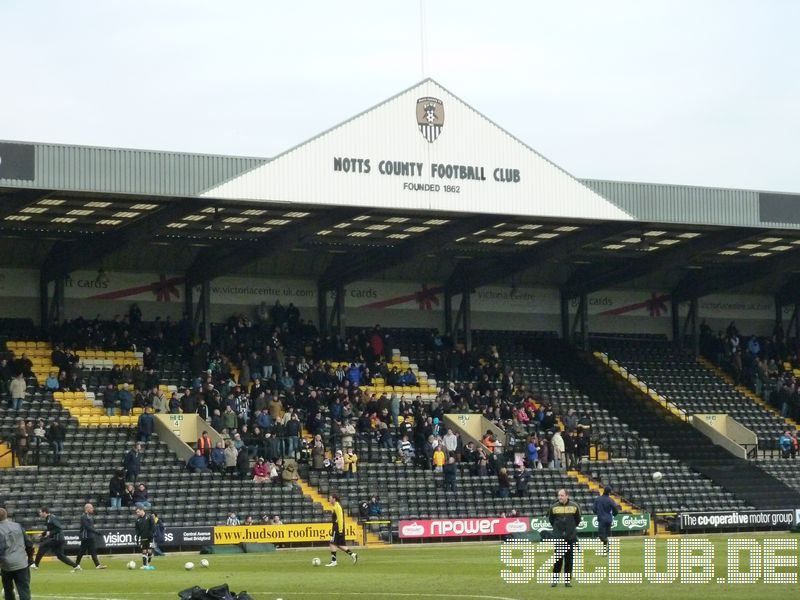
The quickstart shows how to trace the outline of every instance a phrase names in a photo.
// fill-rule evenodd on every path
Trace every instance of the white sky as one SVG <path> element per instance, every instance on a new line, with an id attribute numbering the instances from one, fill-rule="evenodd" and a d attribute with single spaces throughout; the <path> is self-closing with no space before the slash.
<path id="1" fill-rule="evenodd" d="M 789 0 L 598 0 L 518 1 L 424 0 L 425 73 L 571 174 L 582 177 L 734 187 L 800 192 L 800 34 L 800 2 Z M 273 156 L 419 82 L 423 77 L 420 56 L 420 4 L 418 0 L 327 1 L 85 0 L 0 0 L 0 139 L 38 141 L 257 156 Z"/>

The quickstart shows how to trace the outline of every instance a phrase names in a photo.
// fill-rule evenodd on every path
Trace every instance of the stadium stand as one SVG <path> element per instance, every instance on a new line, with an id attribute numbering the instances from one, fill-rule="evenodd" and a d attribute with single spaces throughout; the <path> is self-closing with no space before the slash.
<path id="1" fill-rule="evenodd" d="M 689 414 L 702 413 L 726 413 L 757 434 L 759 441 L 759 447 L 764 450 L 775 449 L 777 437 L 785 426 L 783 420 L 771 412 L 759 406 L 699 363 L 691 356 L 675 348 L 664 339 L 645 340 L 594 338 L 596 348 L 612 357 L 640 380 Z"/>

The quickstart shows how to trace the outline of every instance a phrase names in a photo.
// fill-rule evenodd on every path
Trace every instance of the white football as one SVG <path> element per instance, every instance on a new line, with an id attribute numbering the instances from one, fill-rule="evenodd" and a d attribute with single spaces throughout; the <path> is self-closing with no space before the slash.
<path id="1" fill-rule="evenodd" d="M 136 569 L 136 562 L 132 560 L 127 563 L 127 565 L 126 565 L 129 570 L 133 570 Z"/>
<path id="2" fill-rule="evenodd" d="M 320 558 L 316 557 L 312 559 L 312 565 L 316 567 L 321 565 L 321 561 Z"/>
<path id="3" fill-rule="evenodd" d="M 201 567 L 204 568 L 208 568 L 209 566 L 209 561 L 206 559 L 202 559 L 200 562 Z"/>
<path id="4" fill-rule="evenodd" d="M 190 562 L 186 562 L 184 566 L 185 569 L 188 570 L 192 570 L 194 567 L 194 563 Z"/>
<path id="5" fill-rule="evenodd" d="M 652 478 L 655 482 L 659 482 L 663 479 L 663 475 L 660 471 L 656 471 L 652 473 Z"/>

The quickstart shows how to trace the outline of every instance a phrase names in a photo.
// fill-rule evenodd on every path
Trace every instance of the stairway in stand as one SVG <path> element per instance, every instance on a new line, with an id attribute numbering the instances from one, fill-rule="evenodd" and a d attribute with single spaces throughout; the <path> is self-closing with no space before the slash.
<path id="1" fill-rule="evenodd" d="M 320 505 L 322 509 L 329 512 L 333 511 L 333 506 L 318 490 L 305 480 L 299 478 L 298 483 L 304 496 L 311 499 L 315 503 Z M 376 535 L 370 532 L 366 532 L 366 538 L 364 529 L 357 521 L 357 516 L 351 514 L 351 522 L 356 530 L 356 543 L 360 545 L 364 539 L 369 546 L 384 546 L 388 545 Z"/>

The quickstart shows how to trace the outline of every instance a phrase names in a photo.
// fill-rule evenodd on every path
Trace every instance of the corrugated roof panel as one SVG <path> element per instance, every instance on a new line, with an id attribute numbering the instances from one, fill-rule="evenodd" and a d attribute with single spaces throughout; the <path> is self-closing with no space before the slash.
<path id="1" fill-rule="evenodd" d="M 797 224 L 776 224 L 761 221 L 759 210 L 759 191 L 673 185 L 582 179 L 583 183 L 639 220 L 656 222 L 738 226 L 800 228 Z"/>
<path id="2" fill-rule="evenodd" d="M 197 196 L 205 190 L 266 163 L 269 159 L 176 153 L 140 150 L 61 145 L 57 144 L 32 144 L 35 148 L 35 175 L 34 180 L 0 179 L 0 185 L 11 187 L 24 187 L 73 191 L 173 196 Z M 32 145 L 24 142 L 6 142 L 10 145 Z"/>

